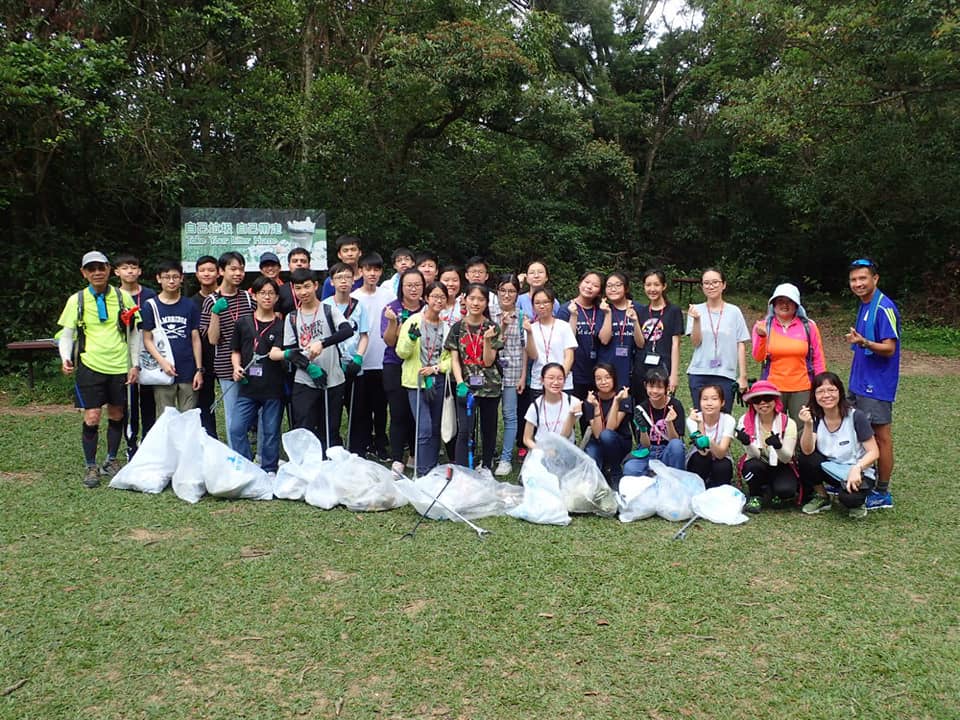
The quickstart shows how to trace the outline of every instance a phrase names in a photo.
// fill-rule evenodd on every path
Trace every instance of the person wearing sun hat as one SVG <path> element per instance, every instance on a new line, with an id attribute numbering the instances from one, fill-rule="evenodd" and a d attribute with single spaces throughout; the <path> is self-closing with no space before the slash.
<path id="1" fill-rule="evenodd" d="M 782 403 L 793 420 L 798 423 L 799 410 L 807 402 L 813 377 L 826 370 L 826 366 L 821 335 L 816 323 L 809 319 L 800 301 L 799 289 L 791 283 L 782 283 L 775 288 L 768 301 L 768 310 L 765 318 L 755 323 L 752 334 L 752 352 L 754 359 L 762 365 L 761 378 L 772 382 L 780 390 Z"/>
<path id="2" fill-rule="evenodd" d="M 757 380 L 743 396 L 748 409 L 737 425 L 736 435 L 746 451 L 738 463 L 738 469 L 748 500 L 745 510 L 751 513 L 759 513 L 763 504 L 768 504 L 774 507 L 781 506 L 796 496 L 798 491 L 798 473 L 793 457 L 798 437 L 797 423 L 785 414 L 781 393 L 775 384 L 767 380 Z"/>

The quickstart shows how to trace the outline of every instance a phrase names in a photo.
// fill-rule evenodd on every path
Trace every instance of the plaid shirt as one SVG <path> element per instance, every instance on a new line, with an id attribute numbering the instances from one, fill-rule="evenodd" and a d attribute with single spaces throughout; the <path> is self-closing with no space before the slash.
<path id="1" fill-rule="evenodd" d="M 524 333 L 519 321 L 520 308 L 516 308 L 514 318 L 511 322 L 501 328 L 501 338 L 503 342 L 503 347 L 499 353 L 504 387 L 516 386 L 526 372 L 527 360 L 523 341 Z M 496 323 L 502 323 L 502 317 L 496 317 Z"/>

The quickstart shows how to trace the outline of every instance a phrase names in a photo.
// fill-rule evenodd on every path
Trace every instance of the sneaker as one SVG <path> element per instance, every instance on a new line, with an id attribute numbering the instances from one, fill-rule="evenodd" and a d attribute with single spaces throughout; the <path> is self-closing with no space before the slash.
<path id="1" fill-rule="evenodd" d="M 97 488 L 100 484 L 100 468 L 94 464 L 86 467 L 83 483 L 86 488 Z"/>
<path id="2" fill-rule="evenodd" d="M 399 461 L 394 461 L 391 466 L 391 469 L 394 474 L 399 477 L 403 477 L 406 468 L 403 462 Z"/>
<path id="3" fill-rule="evenodd" d="M 512 471 L 512 466 L 510 462 L 502 460 L 498 462 L 493 474 L 497 477 L 503 477 L 509 475 Z"/>
<path id="4" fill-rule="evenodd" d="M 803 505 L 802 510 L 804 514 L 815 514 L 832 509 L 831 508 L 831 501 L 829 497 L 818 495 L 815 494 L 807 503 Z"/>
<path id="5" fill-rule="evenodd" d="M 118 460 L 114 458 L 108 460 L 101 466 L 100 471 L 101 474 L 110 478 L 114 477 L 121 468 Z"/>
<path id="6" fill-rule="evenodd" d="M 889 509 L 894 507 L 893 499 L 889 492 L 881 492 L 874 490 L 869 493 L 865 501 L 865 508 L 869 511 L 880 509 Z"/>
<path id="7" fill-rule="evenodd" d="M 744 508 L 747 513 L 755 514 L 759 514 L 761 511 L 761 498 L 758 496 L 751 496 L 748 500 Z"/>
<path id="8" fill-rule="evenodd" d="M 848 514 L 851 519 L 862 519 L 866 517 L 868 513 L 867 509 L 865 505 L 861 505 L 859 506 L 850 508 Z"/>

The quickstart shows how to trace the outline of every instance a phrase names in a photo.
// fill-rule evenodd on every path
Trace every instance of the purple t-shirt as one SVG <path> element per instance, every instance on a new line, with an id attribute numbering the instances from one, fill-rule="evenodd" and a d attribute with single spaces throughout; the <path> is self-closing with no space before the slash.
<path id="1" fill-rule="evenodd" d="M 380 335 L 383 337 L 389 323 L 385 313 L 387 308 L 391 309 L 398 317 L 398 326 L 411 315 L 419 311 L 411 311 L 404 308 L 400 300 L 394 300 L 387 304 L 381 314 L 380 329 Z M 386 344 L 383 357 L 383 365 L 400 365 L 403 361 L 396 353 L 394 347 Z"/>

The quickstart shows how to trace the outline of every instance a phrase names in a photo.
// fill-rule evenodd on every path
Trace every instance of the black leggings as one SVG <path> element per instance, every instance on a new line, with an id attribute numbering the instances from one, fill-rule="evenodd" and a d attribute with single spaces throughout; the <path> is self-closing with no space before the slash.
<path id="1" fill-rule="evenodd" d="M 704 455 L 696 451 L 687 461 L 686 469 L 697 474 L 704 480 L 707 489 L 727 484 L 732 484 L 733 472 L 733 465 L 730 458 L 716 459 L 709 453 Z"/>
<path id="2" fill-rule="evenodd" d="M 815 485 L 829 486 L 838 491 L 837 495 L 841 504 L 848 508 L 858 507 L 864 504 L 866 498 L 873 486 L 872 481 L 864 477 L 860 490 L 853 492 L 847 492 L 844 485 L 823 470 L 822 463 L 828 460 L 823 454 L 815 450 L 811 455 L 800 453 L 798 459 L 801 483 L 805 497 L 810 497 Z"/>
<path id="3" fill-rule="evenodd" d="M 410 409 L 409 397 L 406 389 L 402 387 L 402 364 L 385 364 L 383 368 L 383 388 L 386 395 L 390 413 L 389 434 L 391 458 L 395 461 L 403 461 L 404 448 L 409 447 L 411 452 L 415 452 L 414 425 L 414 418 Z"/>
<path id="4" fill-rule="evenodd" d="M 469 449 L 468 444 L 473 435 L 474 425 L 479 415 L 480 440 L 482 451 L 482 460 L 483 466 L 491 470 L 496 448 L 498 424 L 498 409 L 500 400 L 500 396 L 489 398 L 475 398 L 471 418 L 467 417 L 465 400 L 457 399 L 458 432 L 456 439 L 455 461 L 458 465 L 469 467 L 468 463 Z M 478 463 L 474 459 L 474 467 Z M 476 458 L 476 448 L 473 454 Z"/>
<path id="5" fill-rule="evenodd" d="M 798 481 L 791 466 L 783 463 L 773 466 L 759 459 L 749 459 L 744 462 L 742 469 L 742 476 L 749 489 L 749 495 L 754 496 L 763 496 L 769 487 L 771 495 L 783 500 L 787 500 L 796 496 L 798 488 Z"/>

